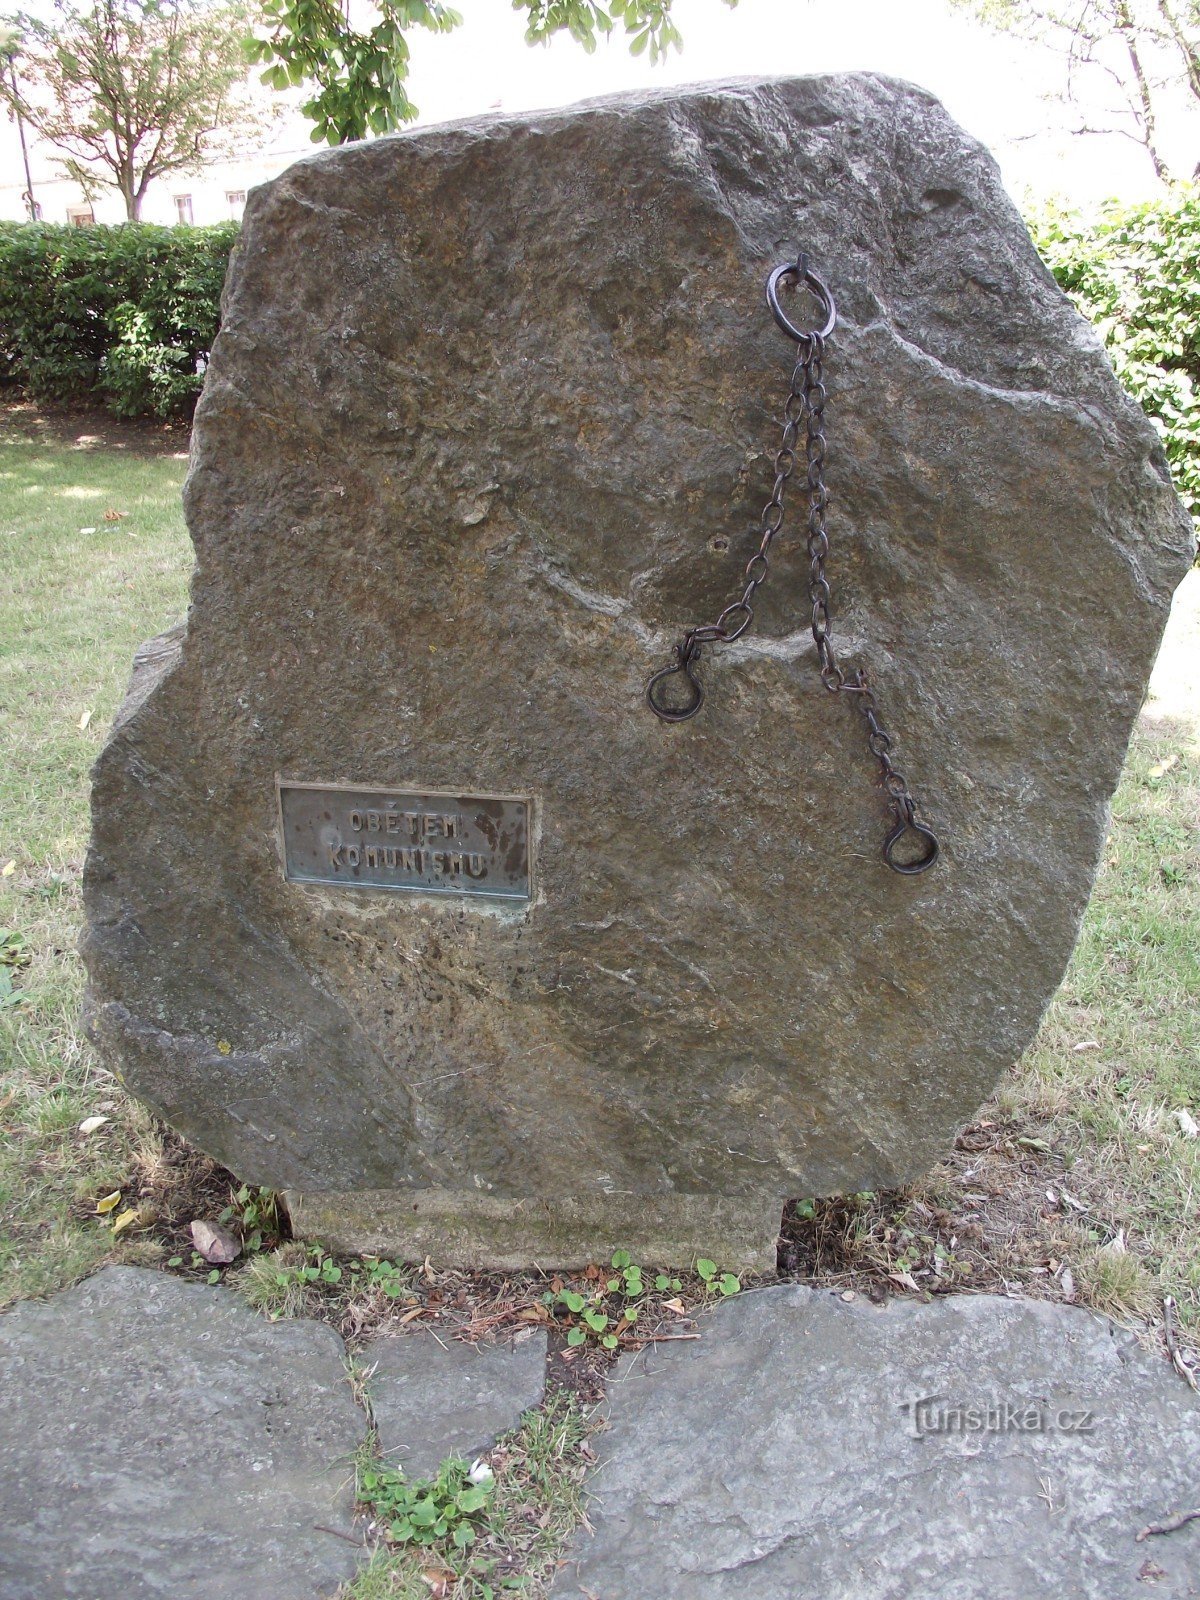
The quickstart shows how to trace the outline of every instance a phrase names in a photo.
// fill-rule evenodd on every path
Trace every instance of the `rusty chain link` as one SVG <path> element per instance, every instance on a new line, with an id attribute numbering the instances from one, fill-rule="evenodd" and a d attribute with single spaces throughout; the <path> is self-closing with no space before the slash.
<path id="1" fill-rule="evenodd" d="M 824 479 L 826 449 L 824 414 L 827 396 L 823 378 L 824 343 L 837 324 L 836 306 L 829 291 L 802 254 L 797 263 L 776 267 L 767 279 L 767 302 L 777 323 L 799 346 L 784 407 L 782 439 L 775 458 L 772 494 L 762 511 L 760 544 L 746 565 L 742 594 L 722 610 L 714 622 L 689 629 L 673 648 L 671 663 L 650 677 L 645 695 L 656 716 L 667 722 L 684 722 L 700 711 L 705 691 L 695 671 L 704 645 L 730 643 L 744 635 L 753 624 L 755 595 L 769 574 L 772 545 L 784 522 L 784 490 L 797 466 L 800 429 L 804 423 L 804 461 L 808 496 L 807 539 L 811 625 L 822 683 L 829 692 L 852 694 L 867 726 L 867 746 L 880 765 L 882 784 L 895 825 L 884 840 L 883 859 L 895 872 L 915 876 L 933 866 L 940 852 L 936 835 L 918 819 L 918 807 L 905 778 L 890 759 L 894 740 L 880 723 L 878 704 L 862 667 L 848 676 L 838 662 L 831 636 L 831 587 L 824 568 L 830 549 L 826 520 L 829 498 Z M 808 287 L 822 309 L 826 323 L 818 330 L 797 330 L 779 302 L 779 286 Z M 667 682 L 682 674 L 685 698 L 673 704 L 666 697 Z"/>

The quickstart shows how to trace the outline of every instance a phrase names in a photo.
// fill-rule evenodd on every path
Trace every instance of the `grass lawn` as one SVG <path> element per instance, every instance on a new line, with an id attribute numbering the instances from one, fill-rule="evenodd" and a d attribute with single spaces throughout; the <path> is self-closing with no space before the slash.
<path id="1" fill-rule="evenodd" d="M 35 413 L 9 409 L 0 414 L 0 547 L 7 576 L 0 602 L 0 1009 L 0 1302 L 53 1289 L 89 1270 L 112 1252 L 109 1229 L 89 1217 L 97 1197 L 118 1187 L 156 1139 L 149 1118 L 133 1107 L 112 1079 L 98 1069 L 78 1026 L 83 971 L 75 949 L 80 925 L 80 878 L 87 837 L 88 776 L 127 681 L 133 653 L 143 639 L 173 623 L 186 608 L 190 550 L 178 497 L 186 466 L 186 437 L 132 431 L 104 421 L 67 427 L 40 422 Z M 95 1115 L 109 1118 L 95 1133 L 81 1136 L 78 1124 Z"/>
<path id="2" fill-rule="evenodd" d="M 1186 582 L 1118 796 L 1101 877 L 1070 972 L 1033 1048 L 941 1166 L 913 1193 L 806 1206 L 788 1231 L 795 1268 L 839 1280 L 885 1276 L 897 1288 L 1008 1288 L 1093 1304 L 1121 1315 L 1156 1318 L 1164 1293 L 1176 1296 L 1184 1324 L 1200 1320 L 1200 1140 L 1188 1131 L 1200 1112 L 1200 573 Z M 148 1206 L 117 1237 L 95 1206 L 100 1197 L 121 1191 L 117 1214 L 187 1158 L 98 1066 L 80 1032 L 79 881 L 87 834 L 87 779 L 141 641 L 178 619 L 185 607 L 190 552 L 178 502 L 186 461 L 181 437 L 95 422 L 90 433 L 11 407 L 0 415 L 0 535 L 8 578 L 0 604 L 0 704 L 3 708 L 0 825 L 0 1304 L 60 1287 L 108 1258 L 154 1261 L 174 1248 Z"/>

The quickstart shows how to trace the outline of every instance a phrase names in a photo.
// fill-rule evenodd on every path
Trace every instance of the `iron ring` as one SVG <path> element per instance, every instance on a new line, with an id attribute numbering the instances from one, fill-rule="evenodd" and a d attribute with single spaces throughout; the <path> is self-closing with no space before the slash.
<path id="1" fill-rule="evenodd" d="M 700 681 L 691 670 L 690 662 L 678 661 L 655 673 L 649 680 L 646 687 L 646 700 L 651 710 L 663 721 L 670 723 L 687 721 L 699 711 L 704 700 L 704 690 Z M 664 701 L 655 697 L 655 687 L 668 678 L 680 672 L 685 676 L 691 692 L 691 698 L 684 706 L 677 708 L 669 707 Z"/>
<path id="2" fill-rule="evenodd" d="M 883 848 L 883 859 L 892 870 L 902 875 L 917 875 L 931 868 L 937 860 L 940 852 L 938 839 L 931 829 L 914 820 L 905 819 L 900 821 L 894 830 L 888 835 Z M 894 854 L 895 848 L 904 835 L 910 831 L 916 834 L 924 843 L 925 853 L 914 861 L 905 864 L 897 860 Z"/>
<path id="3" fill-rule="evenodd" d="M 790 337 L 800 343 L 809 342 L 816 338 L 824 340 L 833 332 L 837 321 L 837 310 L 832 294 L 824 283 L 807 265 L 803 257 L 800 263 L 786 263 L 771 270 L 766 283 L 766 297 L 768 306 L 778 326 Z M 797 284 L 802 283 L 810 289 L 826 315 L 825 325 L 820 330 L 801 330 L 795 327 L 780 304 L 778 289 L 782 282 Z"/>

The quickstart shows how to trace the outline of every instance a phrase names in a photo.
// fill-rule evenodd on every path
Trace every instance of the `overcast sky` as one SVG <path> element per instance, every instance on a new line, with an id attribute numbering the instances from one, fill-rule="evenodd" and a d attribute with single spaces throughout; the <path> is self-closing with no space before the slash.
<path id="1" fill-rule="evenodd" d="M 1076 137 L 1069 130 L 1077 116 L 1049 97 L 1058 79 L 1056 59 L 1044 49 L 984 29 L 934 0 L 749 0 L 730 10 L 721 0 L 676 0 L 673 14 L 684 37 L 683 52 L 657 67 L 629 57 L 625 38 L 615 35 L 589 57 L 567 37 L 531 50 L 523 41 L 522 19 L 506 0 L 452 0 L 465 19 L 463 28 L 445 37 L 413 31 L 410 93 L 420 108 L 422 124 L 462 116 L 492 107 L 515 110 L 564 104 L 584 97 L 642 85 L 692 82 L 732 75 L 857 70 L 881 71 L 914 81 L 936 93 L 959 122 L 993 149 L 1014 196 L 1058 194 L 1082 203 L 1111 194 L 1134 199 L 1157 192 L 1153 172 L 1145 152 L 1123 137 Z"/>
<path id="2" fill-rule="evenodd" d="M 1072 135 L 1079 114 L 1054 97 L 1061 80 L 1057 58 L 1045 48 L 988 30 L 952 9 L 946 0 L 744 0 L 733 10 L 721 0 L 675 0 L 674 17 L 684 36 L 684 49 L 656 67 L 629 55 L 626 37 L 616 33 L 589 58 L 570 38 L 559 37 L 547 48 L 526 45 L 522 17 L 507 0 L 451 0 L 466 21 L 449 35 L 432 35 L 415 28 L 408 34 L 412 55 L 409 89 L 425 124 L 494 109 L 520 110 L 559 105 L 620 89 L 710 80 L 736 75 L 871 70 L 910 79 L 935 93 L 959 122 L 993 150 L 1014 199 L 1057 197 L 1084 205 L 1112 194 L 1131 201 L 1160 193 L 1146 151 L 1126 138 Z M 289 116 L 283 121 L 259 181 L 310 149 L 307 124 Z M 0 118 L 0 188 L 9 188 L 12 214 L 19 215 L 21 180 L 14 130 Z M 1167 145 L 1175 141 L 1180 171 L 1189 171 L 1196 157 L 1187 140 L 1200 141 L 1200 115 L 1189 109 L 1186 127 L 1163 117 Z M 50 0 L 29 0 L 29 8 L 46 14 Z M 1091 106 L 1090 121 L 1104 122 L 1104 107 Z"/>

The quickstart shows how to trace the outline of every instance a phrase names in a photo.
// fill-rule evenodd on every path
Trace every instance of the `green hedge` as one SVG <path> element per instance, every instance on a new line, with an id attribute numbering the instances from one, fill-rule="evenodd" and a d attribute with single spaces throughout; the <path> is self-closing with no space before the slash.
<path id="1" fill-rule="evenodd" d="M 82 227 L 0 223 L 0 383 L 18 385 L 35 399 L 63 402 L 97 400 L 120 417 L 189 415 L 202 385 L 204 368 L 219 322 L 219 299 L 229 255 L 238 231 L 235 223 L 206 227 L 165 227 L 142 224 Z"/>
<path id="2" fill-rule="evenodd" d="M 0 383 L 18 384 L 38 400 L 98 400 L 121 417 L 190 415 L 219 321 L 219 297 L 237 224 L 198 228 L 130 224 L 81 228 L 0 222 Z M 1094 218 L 1047 210 L 1029 219 L 1035 242 L 1059 282 L 1100 330 L 1119 376 L 1160 429 L 1180 494 L 1200 526 L 1200 193 L 1192 186 L 1161 200 L 1132 207 L 1107 206 Z"/>
<path id="3" fill-rule="evenodd" d="M 1178 491 L 1200 529 L 1200 192 L 1191 185 L 1159 200 L 1134 206 L 1106 205 L 1093 219 L 1059 211 L 1044 211 L 1029 219 L 1034 241 L 1058 281 L 1102 335 L 1118 376 L 1147 412 L 1162 435 Z"/>

